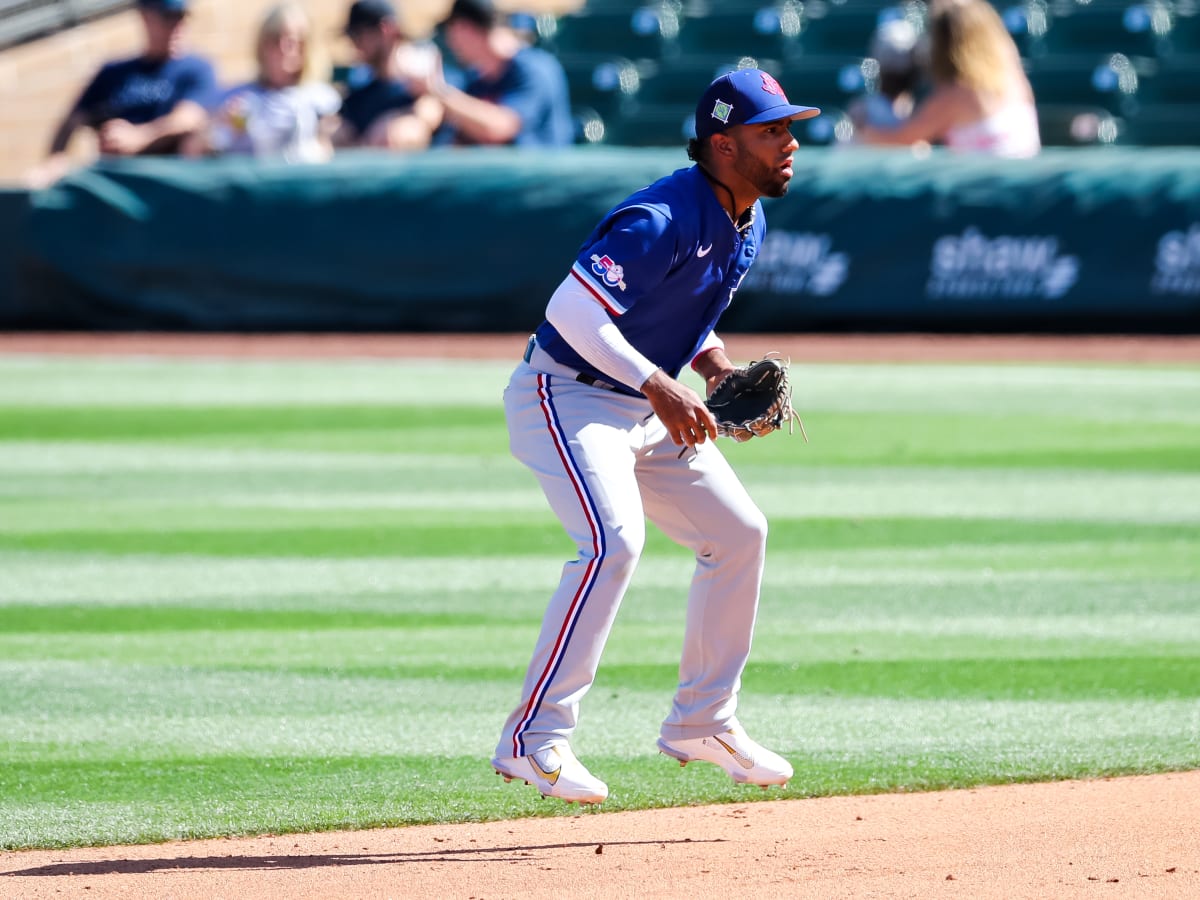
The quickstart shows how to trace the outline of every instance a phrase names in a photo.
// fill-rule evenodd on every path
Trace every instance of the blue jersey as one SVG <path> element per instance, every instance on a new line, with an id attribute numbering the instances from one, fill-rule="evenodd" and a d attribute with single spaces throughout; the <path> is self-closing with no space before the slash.
<path id="1" fill-rule="evenodd" d="M 524 48 L 516 54 L 502 74 L 494 79 L 485 79 L 473 73 L 467 76 L 462 89 L 471 96 L 512 109 L 521 119 L 521 129 L 510 143 L 523 147 L 558 147 L 572 145 L 575 128 L 571 110 L 567 80 L 562 66 L 552 54 L 538 48 Z M 449 128 L 448 140 L 453 143 L 467 143 L 465 139 Z"/>
<path id="2" fill-rule="evenodd" d="M 702 171 L 695 166 L 678 171 L 633 194 L 606 214 L 583 245 L 570 273 L 602 304 L 630 345 L 675 378 L 692 359 L 723 313 L 754 260 L 766 229 L 760 201 L 756 201 L 745 226 L 736 229 Z M 572 349 L 547 320 L 537 329 L 537 345 L 561 364 L 611 383 L 613 375 L 597 370 Z"/>
<path id="3" fill-rule="evenodd" d="M 416 98 L 403 83 L 389 79 L 374 77 L 373 72 L 369 81 L 352 88 L 343 101 L 340 112 L 341 117 L 352 125 L 361 138 L 378 118 L 386 113 L 397 111 L 407 112 L 413 108 Z"/>
<path id="4" fill-rule="evenodd" d="M 141 57 L 104 64 L 76 103 L 76 109 L 86 113 L 88 126 L 96 127 L 112 119 L 123 119 L 134 124 L 144 124 L 162 117 L 171 112 L 180 101 L 189 100 L 206 107 L 212 102 L 215 91 L 215 78 L 211 64 L 199 56 L 188 55 L 156 61 Z"/>

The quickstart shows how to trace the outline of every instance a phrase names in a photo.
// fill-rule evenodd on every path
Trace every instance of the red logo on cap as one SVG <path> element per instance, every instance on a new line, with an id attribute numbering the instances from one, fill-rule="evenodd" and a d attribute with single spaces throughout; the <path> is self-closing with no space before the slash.
<path id="1" fill-rule="evenodd" d="M 780 96 L 786 101 L 786 97 L 783 90 L 776 80 L 769 74 L 764 72 L 762 75 L 762 89 L 767 93 Z"/>

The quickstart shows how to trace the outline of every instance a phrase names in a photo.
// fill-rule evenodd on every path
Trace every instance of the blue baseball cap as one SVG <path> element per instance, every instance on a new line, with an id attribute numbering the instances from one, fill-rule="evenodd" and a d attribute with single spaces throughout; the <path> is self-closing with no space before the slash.
<path id="1" fill-rule="evenodd" d="M 790 104 L 782 88 L 773 76 L 759 69 L 749 68 L 726 73 L 714 80 L 702 96 L 696 108 L 695 123 L 697 137 L 704 138 L 740 124 L 758 124 L 782 120 L 807 119 L 821 114 L 819 108 Z"/>
<path id="2" fill-rule="evenodd" d="M 344 32 L 349 34 L 360 29 L 375 29 L 385 20 L 396 20 L 395 9 L 388 0 L 357 0 L 350 6 Z"/>
<path id="3" fill-rule="evenodd" d="M 137 7 L 144 9 L 153 10 L 167 16 L 183 16 L 191 10 L 188 0 L 137 0 Z"/>

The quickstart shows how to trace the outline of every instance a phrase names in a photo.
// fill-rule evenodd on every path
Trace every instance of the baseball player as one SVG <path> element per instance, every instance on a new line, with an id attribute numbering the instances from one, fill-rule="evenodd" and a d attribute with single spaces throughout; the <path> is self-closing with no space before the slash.
<path id="1" fill-rule="evenodd" d="M 659 750 L 681 762 L 704 760 L 723 767 L 737 783 L 784 785 L 794 772 L 786 760 L 750 739 L 735 717 L 740 678 L 749 654 L 764 563 L 767 523 L 716 445 L 717 424 L 699 394 L 676 379 L 688 364 L 705 379 L 708 392 L 734 368 L 713 329 L 754 260 L 766 229 L 760 199 L 787 193 L 797 143 L 790 133 L 790 122 L 818 115 L 819 109 L 791 104 L 774 78 L 759 69 L 743 69 L 717 78 L 700 98 L 688 154 L 694 163 L 633 194 L 607 213 L 584 243 L 569 274 L 550 298 L 545 316 L 503 393 L 512 453 L 534 472 L 555 514 L 578 547 L 548 605 L 518 704 L 504 725 L 492 766 L 505 780 L 522 779 L 545 795 L 588 804 L 605 801 L 609 789 L 574 756 L 568 744 L 614 619 L 642 551 L 646 519 L 695 554 L 678 686 L 658 742 Z"/>

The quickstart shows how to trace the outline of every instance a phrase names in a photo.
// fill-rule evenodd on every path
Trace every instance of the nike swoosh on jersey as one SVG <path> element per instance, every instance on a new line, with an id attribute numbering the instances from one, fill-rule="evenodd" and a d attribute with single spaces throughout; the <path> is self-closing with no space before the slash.
<path id="1" fill-rule="evenodd" d="M 706 247 L 699 248 L 696 252 L 696 256 L 699 258 L 705 257 L 712 249 L 712 243 Z"/>

